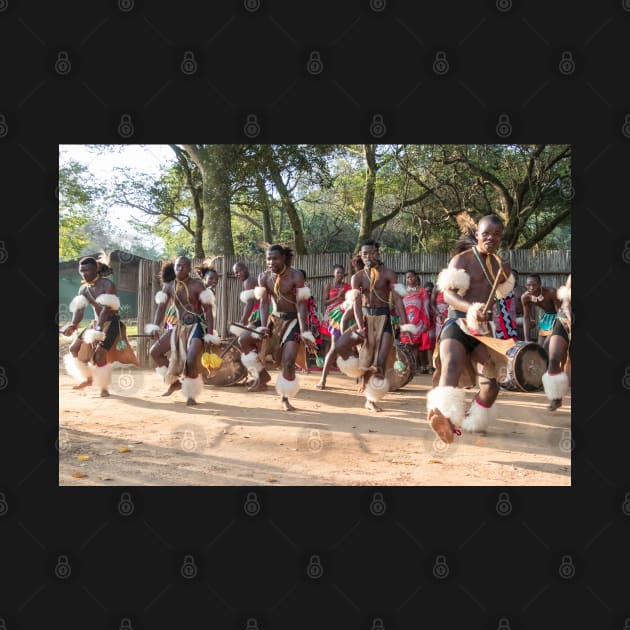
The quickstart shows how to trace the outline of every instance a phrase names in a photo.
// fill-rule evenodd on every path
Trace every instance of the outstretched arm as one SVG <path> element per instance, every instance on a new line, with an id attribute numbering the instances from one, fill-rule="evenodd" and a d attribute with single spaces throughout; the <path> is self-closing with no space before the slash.
<path id="1" fill-rule="evenodd" d="M 70 302 L 69 309 L 72 314 L 72 318 L 71 322 L 63 327 L 60 332 L 65 336 L 69 336 L 75 332 L 84 316 L 85 309 L 88 303 L 86 298 L 83 295 L 79 294 Z"/>
<path id="2" fill-rule="evenodd" d="M 164 284 L 161 290 L 156 293 L 155 297 L 155 301 L 158 306 L 155 314 L 153 323 L 147 324 L 145 327 L 145 333 L 152 335 L 155 339 L 159 339 L 161 327 L 162 328 L 167 306 L 171 300 L 169 285 Z"/>

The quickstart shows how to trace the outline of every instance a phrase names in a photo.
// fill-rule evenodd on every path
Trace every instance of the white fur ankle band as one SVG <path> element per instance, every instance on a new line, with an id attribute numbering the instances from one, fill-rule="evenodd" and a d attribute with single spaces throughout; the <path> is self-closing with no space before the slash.
<path id="1" fill-rule="evenodd" d="M 182 384 L 181 392 L 186 399 L 192 398 L 194 401 L 200 395 L 203 389 L 203 383 L 202 379 L 199 374 L 196 378 L 184 377 Z"/>
<path id="2" fill-rule="evenodd" d="M 293 380 L 288 380 L 280 373 L 277 378 L 275 387 L 278 394 L 283 397 L 287 398 L 295 396 L 298 392 L 300 388 L 300 383 L 299 378 L 296 374 Z"/>
<path id="3" fill-rule="evenodd" d="M 375 402 L 380 400 L 389 392 L 390 384 L 387 378 L 382 377 L 378 375 L 372 375 L 368 380 L 365 386 L 365 397 L 368 401 Z"/>
<path id="4" fill-rule="evenodd" d="M 455 425 L 460 425 L 465 415 L 465 399 L 466 393 L 464 389 L 448 386 L 438 386 L 428 392 L 427 397 L 427 414 L 433 409 L 437 409 Z"/>
<path id="5" fill-rule="evenodd" d="M 462 422 L 462 429 L 468 432 L 476 432 L 485 431 L 490 423 L 496 419 L 497 412 L 495 404 L 489 407 L 484 405 L 476 398 L 473 401 L 469 410 Z"/>

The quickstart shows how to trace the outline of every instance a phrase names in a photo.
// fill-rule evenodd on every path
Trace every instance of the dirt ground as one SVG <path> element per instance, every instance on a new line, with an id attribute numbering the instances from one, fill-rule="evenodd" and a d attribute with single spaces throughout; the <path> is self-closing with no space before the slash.
<path id="1" fill-rule="evenodd" d="M 426 420 L 426 395 L 432 384 L 430 375 L 418 375 L 398 392 L 391 392 L 380 402 L 384 412 L 374 413 L 364 409 L 365 398 L 356 392 L 355 381 L 337 372 L 330 374 L 326 391 L 316 390 L 320 371 L 299 375 L 303 387 L 293 400 L 295 412 L 282 411 L 274 387 L 260 393 L 248 393 L 243 385 L 219 388 L 206 385 L 196 407 L 187 407 L 180 392 L 162 398 L 165 387 L 153 370 L 118 365 L 113 371 L 111 397 L 102 399 L 94 388 L 76 390 L 60 362 L 59 387 L 60 394 L 59 485 L 65 486 L 203 485 L 207 486 L 308 485 L 373 486 L 571 486 L 570 395 L 557 412 L 548 412 L 544 393 L 501 392 L 498 401 L 498 417 L 485 434 L 464 434 L 448 446 L 436 439 Z M 470 389 L 466 400 L 469 404 L 477 389 Z M 272 371 L 272 386 L 278 372 Z"/>

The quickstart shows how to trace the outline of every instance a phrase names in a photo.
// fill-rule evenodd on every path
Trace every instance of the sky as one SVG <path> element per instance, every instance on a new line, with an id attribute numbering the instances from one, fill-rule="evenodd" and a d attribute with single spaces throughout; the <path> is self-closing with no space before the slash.
<path id="1" fill-rule="evenodd" d="M 100 153 L 83 145 L 59 145 L 59 163 L 61 167 L 69 161 L 73 160 L 87 166 L 90 172 L 100 181 L 106 183 L 112 181 L 115 167 L 120 167 L 157 176 L 166 167 L 175 161 L 175 155 L 169 145 L 116 145 L 119 150 Z M 129 207 L 113 206 L 110 209 L 113 221 L 122 229 L 128 230 L 128 220 L 131 215 L 137 218 L 141 217 L 143 213 L 132 211 Z"/>

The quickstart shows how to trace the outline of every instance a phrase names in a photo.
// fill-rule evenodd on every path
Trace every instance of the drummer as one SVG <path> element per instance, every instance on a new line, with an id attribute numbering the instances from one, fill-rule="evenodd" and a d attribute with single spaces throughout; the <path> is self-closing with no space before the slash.
<path id="1" fill-rule="evenodd" d="M 526 284 L 526 291 L 520 296 L 523 309 L 523 329 L 525 341 L 534 340 L 547 349 L 549 339 L 551 335 L 560 305 L 555 288 L 542 287 L 540 275 L 535 273 L 527 275 Z M 531 335 L 535 333 L 534 329 L 537 325 L 538 331 L 537 339 L 531 339 Z"/>
<path id="2" fill-rule="evenodd" d="M 461 435 L 460 429 L 471 432 L 485 430 L 495 416 L 495 404 L 499 391 L 497 380 L 498 370 L 495 358 L 498 353 L 494 349 L 499 344 L 513 345 L 513 341 L 493 339 L 488 321 L 492 314 L 493 286 L 497 286 L 495 296 L 501 299 L 513 290 L 514 280 L 509 263 L 501 260 L 497 253 L 504 231 L 504 223 L 498 215 L 483 216 L 474 232 L 475 241 L 464 238 L 458 241 L 463 243 L 437 279 L 437 289 L 444 292 L 445 301 L 449 304 L 449 317 L 442 328 L 434 356 L 436 371 L 433 375 L 433 389 L 429 391 L 427 398 L 428 422 L 441 440 L 450 444 L 454 439 L 454 434 Z M 466 388 L 474 385 L 479 374 L 479 391 L 467 413 L 465 409 Z"/>

